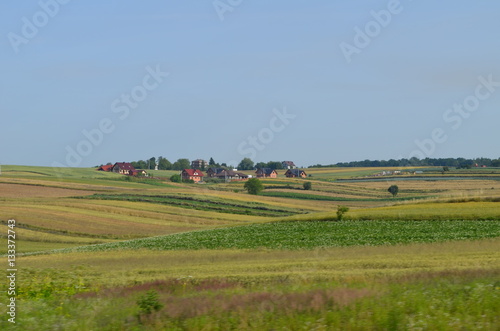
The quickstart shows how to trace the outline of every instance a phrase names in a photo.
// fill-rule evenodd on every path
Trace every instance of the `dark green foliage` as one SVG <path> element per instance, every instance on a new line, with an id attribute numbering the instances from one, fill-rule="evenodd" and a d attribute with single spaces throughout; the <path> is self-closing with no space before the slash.
<path id="1" fill-rule="evenodd" d="M 240 170 L 250 170 L 254 169 L 254 162 L 249 158 L 245 158 L 239 163 L 238 168 Z"/>
<path id="2" fill-rule="evenodd" d="M 392 185 L 388 188 L 388 192 L 389 192 L 394 196 L 392 197 L 396 197 L 399 191 L 399 187 L 396 185 Z"/>
<path id="3" fill-rule="evenodd" d="M 337 212 L 336 213 L 338 222 L 339 220 L 340 222 L 343 218 L 344 214 L 348 212 L 349 210 L 349 208 L 345 206 L 340 206 L 340 204 L 337 208 Z"/>
<path id="4" fill-rule="evenodd" d="M 304 182 L 303 186 L 304 190 L 311 190 L 312 186 L 312 183 L 310 182 Z"/>
<path id="5" fill-rule="evenodd" d="M 251 178 L 244 184 L 244 188 L 248 191 L 249 194 L 253 194 L 256 195 L 260 193 L 264 188 L 262 183 L 259 179 L 255 178 Z"/>
<path id="6" fill-rule="evenodd" d="M 170 181 L 174 182 L 179 183 L 182 181 L 181 175 L 177 174 L 174 174 L 176 175 L 172 175 L 170 178 Z"/>
<path id="7" fill-rule="evenodd" d="M 137 300 L 137 304 L 139 307 L 142 313 L 146 314 L 150 314 L 154 311 L 158 311 L 164 306 L 159 301 L 158 293 L 154 290 L 150 290 L 142 296 Z"/>

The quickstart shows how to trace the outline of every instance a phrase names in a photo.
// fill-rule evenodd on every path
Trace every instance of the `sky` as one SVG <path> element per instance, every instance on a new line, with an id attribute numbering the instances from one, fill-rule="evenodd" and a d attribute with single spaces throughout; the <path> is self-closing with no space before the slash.
<path id="1" fill-rule="evenodd" d="M 163 156 L 172 162 L 180 158 L 201 159 L 236 165 L 246 156 L 257 162 L 292 160 L 299 166 L 353 161 L 432 157 L 499 158 L 500 118 L 500 41 L 500 1 L 435 0 L 343 1 L 337 0 L 249 0 L 135 1 L 131 0 L 97 1 L 60 0 L 0 1 L 0 142 L 0 164 L 84 167 Z"/>

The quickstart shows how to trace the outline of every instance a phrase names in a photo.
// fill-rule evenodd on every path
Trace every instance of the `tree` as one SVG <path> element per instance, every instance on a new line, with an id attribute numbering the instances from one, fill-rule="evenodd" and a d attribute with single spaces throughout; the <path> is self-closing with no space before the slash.
<path id="1" fill-rule="evenodd" d="M 215 162 L 213 158 L 211 157 L 210 156 L 209 165 L 210 166 L 215 166 L 216 163 Z"/>
<path id="2" fill-rule="evenodd" d="M 308 181 L 304 183 L 303 186 L 304 190 L 310 190 L 312 187 L 312 183 Z"/>
<path id="3" fill-rule="evenodd" d="M 190 167 L 190 162 L 188 159 L 182 158 L 180 159 L 179 159 L 172 165 L 172 169 L 174 170 L 178 170 L 189 169 Z"/>
<path id="4" fill-rule="evenodd" d="M 158 160 L 158 169 L 161 170 L 171 170 L 172 168 L 172 164 L 168 159 L 161 157 L 159 157 Z"/>
<path id="5" fill-rule="evenodd" d="M 394 196 L 395 198 L 398 193 L 399 189 L 397 185 L 393 185 L 389 187 L 388 190 L 393 196 L 393 198 Z"/>
<path id="6" fill-rule="evenodd" d="M 349 208 L 345 206 L 340 206 L 340 204 L 337 208 L 337 213 L 336 211 L 337 216 L 337 220 L 340 221 L 343 219 L 344 214 L 348 212 L 349 210 Z"/>
<path id="7" fill-rule="evenodd" d="M 261 192 L 264 188 L 262 183 L 259 179 L 255 178 L 251 178 L 244 184 L 244 188 L 247 190 L 249 194 L 253 194 L 256 195 Z"/>
<path id="8" fill-rule="evenodd" d="M 257 162 L 259 163 L 255 164 L 255 168 L 260 169 L 265 168 L 267 167 L 267 163 L 263 162 Z"/>
<path id="9" fill-rule="evenodd" d="M 448 172 L 449 171 L 449 167 L 447 166 L 443 166 L 443 172 Z"/>
<path id="10" fill-rule="evenodd" d="M 254 162 L 249 158 L 245 158 L 239 163 L 238 168 L 238 169 L 243 170 L 252 170 L 254 167 Z"/>
<path id="11" fill-rule="evenodd" d="M 174 174 L 176 175 L 172 175 L 170 178 L 170 181 L 174 182 L 179 183 L 182 181 L 181 175 L 177 174 Z"/>
<path id="12" fill-rule="evenodd" d="M 267 163 L 267 167 L 275 170 L 279 169 L 283 169 L 283 166 L 282 162 L 276 161 L 270 161 Z"/>
<path id="13" fill-rule="evenodd" d="M 155 169 L 156 162 L 156 158 L 155 157 L 151 157 L 148 161 L 148 169 Z"/>

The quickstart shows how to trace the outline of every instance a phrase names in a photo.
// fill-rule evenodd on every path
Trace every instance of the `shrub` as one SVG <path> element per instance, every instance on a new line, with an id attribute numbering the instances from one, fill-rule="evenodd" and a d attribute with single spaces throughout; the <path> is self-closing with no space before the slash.
<path id="1" fill-rule="evenodd" d="M 153 311 L 159 311 L 163 306 L 164 305 L 159 302 L 158 294 L 155 290 L 151 290 L 142 296 L 137 300 L 137 304 L 139 307 L 142 313 L 150 315 Z"/>
<path id="2" fill-rule="evenodd" d="M 244 184 L 244 188 L 248 191 L 249 194 L 253 194 L 256 195 L 262 191 L 263 189 L 263 185 L 261 181 L 259 179 L 255 178 L 251 178 Z"/>
<path id="3" fill-rule="evenodd" d="M 340 221 L 343 219 L 344 214 L 348 212 L 349 210 L 349 208 L 345 206 L 340 206 L 340 204 L 337 208 L 337 213 L 336 211 L 337 216 L 337 220 Z"/>
<path id="4" fill-rule="evenodd" d="M 311 190 L 312 186 L 312 183 L 310 182 L 305 182 L 303 185 L 304 190 Z"/>
<path id="5" fill-rule="evenodd" d="M 176 175 L 172 175 L 170 178 L 170 181 L 178 183 L 180 183 L 182 180 L 181 176 L 178 174 L 174 174 Z"/>
<path id="6" fill-rule="evenodd" d="M 394 196 L 395 198 L 398 193 L 399 189 L 397 185 L 393 185 L 389 187 L 388 190 L 393 196 L 393 198 Z"/>

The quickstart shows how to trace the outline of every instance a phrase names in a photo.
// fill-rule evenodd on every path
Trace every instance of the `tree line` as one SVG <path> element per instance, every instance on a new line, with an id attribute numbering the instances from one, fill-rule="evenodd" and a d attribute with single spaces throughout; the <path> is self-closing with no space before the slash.
<path id="1" fill-rule="evenodd" d="M 393 167 L 416 166 L 435 166 L 463 168 L 470 168 L 476 165 L 491 167 L 500 167 L 500 159 L 480 158 L 469 159 L 463 158 L 428 158 L 422 159 L 415 158 L 407 159 L 403 158 L 398 160 L 393 159 L 387 160 L 366 160 L 362 161 L 340 162 L 335 164 L 325 165 L 318 164 L 309 167 L 309 168 L 324 167 Z"/>

